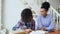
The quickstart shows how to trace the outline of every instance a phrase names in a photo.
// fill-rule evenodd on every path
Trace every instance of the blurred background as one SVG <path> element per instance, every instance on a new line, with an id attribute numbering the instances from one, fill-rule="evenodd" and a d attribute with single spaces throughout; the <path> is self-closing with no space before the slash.
<path id="1" fill-rule="evenodd" d="M 21 11 L 25 8 L 30 8 L 32 10 L 35 21 L 36 21 L 36 18 L 37 16 L 40 12 L 39 13 L 40 9 L 41 3 L 46 1 L 50 3 L 51 5 L 51 6 L 48 13 L 52 15 L 54 19 L 55 24 L 55 28 L 56 30 L 60 30 L 60 0 L 0 0 L 0 34 L 2 32 L 4 34 L 9 34 L 12 29 L 12 28 L 18 21 L 21 17 L 20 16 Z M 36 22 L 36 24 L 37 24 L 37 23 Z"/>

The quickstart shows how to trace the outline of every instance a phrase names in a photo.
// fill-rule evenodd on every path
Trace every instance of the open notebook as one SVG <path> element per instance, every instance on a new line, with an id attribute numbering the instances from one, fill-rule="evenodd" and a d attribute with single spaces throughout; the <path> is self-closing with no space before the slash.
<path id="1" fill-rule="evenodd" d="M 48 34 L 48 32 L 47 31 L 43 31 L 37 30 L 39 31 L 33 31 L 29 34 Z"/>

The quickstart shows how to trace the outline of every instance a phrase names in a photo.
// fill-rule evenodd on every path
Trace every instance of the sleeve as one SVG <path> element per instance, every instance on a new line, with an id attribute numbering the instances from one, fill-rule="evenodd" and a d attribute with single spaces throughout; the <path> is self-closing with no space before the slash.
<path id="1" fill-rule="evenodd" d="M 35 31 L 35 20 L 33 20 L 33 28 Z"/>
<path id="2" fill-rule="evenodd" d="M 37 30 L 41 30 L 39 29 L 43 27 L 42 26 L 40 16 L 38 16 L 37 19 Z"/>
<path id="3" fill-rule="evenodd" d="M 18 22 L 12 29 L 12 30 L 16 30 L 20 28 L 21 30 L 21 22 L 19 20 Z"/>
<path id="4" fill-rule="evenodd" d="M 46 28 L 48 31 L 53 30 L 55 25 L 53 18 L 52 16 L 51 18 L 49 27 Z"/>

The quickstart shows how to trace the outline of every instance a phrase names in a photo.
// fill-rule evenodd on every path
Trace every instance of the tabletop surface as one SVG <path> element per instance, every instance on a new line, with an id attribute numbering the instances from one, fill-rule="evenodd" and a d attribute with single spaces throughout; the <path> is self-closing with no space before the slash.
<path id="1" fill-rule="evenodd" d="M 60 34 L 60 31 L 55 30 L 54 32 L 49 32 L 49 34 Z"/>
<path id="2" fill-rule="evenodd" d="M 60 34 L 60 31 L 56 30 L 53 32 L 49 32 L 49 34 Z M 28 32 L 28 34 L 29 34 L 29 33 Z"/>
<path id="3" fill-rule="evenodd" d="M 56 30 L 52 31 L 54 32 L 49 32 L 49 34 L 60 34 L 60 31 Z M 28 34 L 30 33 L 26 33 L 24 34 Z M 16 33 L 16 32 L 15 31 L 15 33 Z"/>

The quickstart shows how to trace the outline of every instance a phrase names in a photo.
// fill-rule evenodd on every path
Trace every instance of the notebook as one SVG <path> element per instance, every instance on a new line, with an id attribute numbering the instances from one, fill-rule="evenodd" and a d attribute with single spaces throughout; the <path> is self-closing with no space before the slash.
<path id="1" fill-rule="evenodd" d="M 48 34 L 48 32 L 47 31 L 43 31 L 39 30 L 37 31 L 33 31 L 30 33 L 28 34 Z"/>

